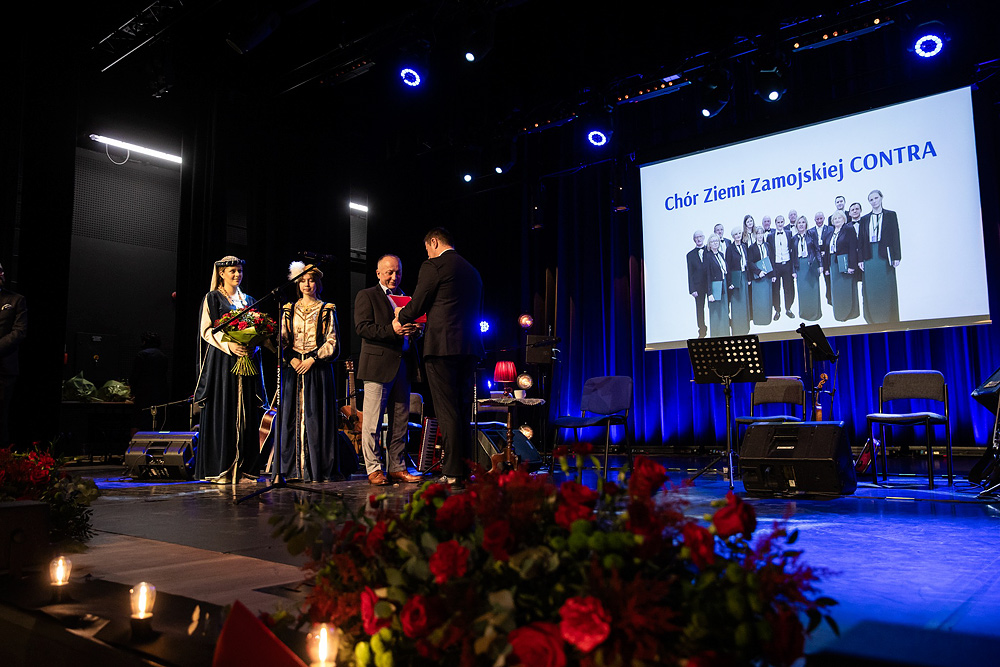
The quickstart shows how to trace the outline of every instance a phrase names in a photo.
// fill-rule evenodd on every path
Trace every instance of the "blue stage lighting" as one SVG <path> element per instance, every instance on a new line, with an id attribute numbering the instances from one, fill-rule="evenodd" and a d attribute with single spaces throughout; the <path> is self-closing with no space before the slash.
<path id="1" fill-rule="evenodd" d="M 486 320 L 482 320 L 479 324 L 480 332 L 482 333 L 486 333 L 489 331 L 490 327 L 490 323 Z"/>
<path id="2" fill-rule="evenodd" d="M 405 84 L 411 87 L 418 87 L 421 83 L 421 76 L 415 69 L 407 67 L 400 70 L 400 77 Z"/>
<path id="3" fill-rule="evenodd" d="M 591 130 L 587 136 L 590 143 L 595 146 L 600 147 L 606 145 L 609 140 L 609 135 L 600 130 Z"/>
<path id="4" fill-rule="evenodd" d="M 465 53 L 465 58 L 467 62 L 473 62 L 477 59 L 475 55 L 472 51 L 469 51 Z"/>
<path id="5" fill-rule="evenodd" d="M 467 173 L 462 176 L 464 182 L 468 183 L 472 181 L 473 180 L 473 176 L 471 174 Z"/>
<path id="6" fill-rule="evenodd" d="M 944 40 L 936 34 L 929 33 L 921 36 L 915 40 L 913 50 L 919 57 L 926 58 L 930 58 L 939 54 L 943 50 Z"/>

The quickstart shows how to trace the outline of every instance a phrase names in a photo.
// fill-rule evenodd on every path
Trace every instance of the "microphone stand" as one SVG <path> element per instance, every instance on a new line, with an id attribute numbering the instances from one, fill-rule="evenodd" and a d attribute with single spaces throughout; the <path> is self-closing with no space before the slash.
<path id="1" fill-rule="evenodd" d="M 304 274 L 317 267 L 313 264 L 307 264 L 302 271 L 283 284 L 275 288 L 261 299 L 252 305 L 256 305 L 273 298 L 277 304 L 278 342 L 277 351 L 278 361 L 277 410 L 274 416 L 274 446 L 272 461 L 271 483 L 235 500 L 235 505 L 278 489 L 290 488 L 299 491 L 314 493 L 327 494 L 326 490 L 288 484 L 281 469 L 283 437 L 281 401 L 283 383 L 282 374 L 284 359 L 283 347 L 281 340 L 283 321 L 283 305 L 281 297 L 282 291 L 287 287 L 296 283 Z M 238 320 L 252 306 L 248 305 L 232 318 L 231 322 Z M 222 328 L 230 323 L 214 328 L 213 332 Z M 342 497 L 342 493 L 332 494 Z"/>

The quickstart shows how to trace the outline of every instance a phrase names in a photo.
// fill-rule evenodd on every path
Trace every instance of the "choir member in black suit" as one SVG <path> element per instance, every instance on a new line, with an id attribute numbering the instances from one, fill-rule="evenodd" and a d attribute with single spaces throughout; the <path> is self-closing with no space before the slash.
<path id="1" fill-rule="evenodd" d="M 705 261 L 708 283 L 708 291 L 707 295 L 710 317 L 710 337 L 730 336 L 730 330 L 729 299 L 728 294 L 731 287 L 726 256 L 721 247 L 721 239 L 716 234 L 712 234 L 708 240 L 709 252 Z"/>
<path id="2" fill-rule="evenodd" d="M 441 483 L 458 486 L 462 485 L 468 473 L 466 461 L 472 457 L 471 431 L 469 427 L 471 412 L 474 370 L 478 359 L 484 355 L 479 325 L 482 309 L 482 280 L 478 271 L 455 250 L 452 236 L 446 229 L 438 227 L 425 234 L 424 243 L 428 258 L 420 268 L 416 285 L 410 302 L 396 312 L 393 328 L 400 336 L 406 332 L 405 325 L 412 323 L 422 315 L 427 314 L 423 350 L 427 380 L 431 393 L 443 448 Z"/>
<path id="3" fill-rule="evenodd" d="M 754 231 L 755 225 L 753 217 L 750 215 L 745 215 L 743 222 L 743 226 L 741 239 L 743 244 L 747 249 L 754 241 Z"/>
<path id="4" fill-rule="evenodd" d="M 899 314 L 896 269 L 901 261 L 900 239 L 897 215 L 894 211 L 883 209 L 882 192 L 873 189 L 868 198 L 873 210 L 860 219 L 861 237 L 859 241 L 863 273 L 862 290 L 864 298 L 864 311 L 866 322 L 873 323 L 899 322 Z"/>
<path id="5" fill-rule="evenodd" d="M 770 216 L 764 215 L 762 218 L 761 226 L 764 232 L 764 237 L 765 241 L 769 240 L 774 231 L 771 226 L 772 221 Z"/>
<path id="6" fill-rule="evenodd" d="M 720 240 L 720 251 L 725 257 L 732 242 L 725 237 L 725 228 L 723 224 L 719 223 L 714 226 L 713 232 Z"/>
<path id="7" fill-rule="evenodd" d="M 773 269 L 770 265 L 768 246 L 765 241 L 763 226 L 757 226 L 754 231 L 755 241 L 748 250 L 748 258 L 752 267 L 751 272 L 752 276 L 751 285 L 753 322 L 760 327 L 771 323 L 772 275 Z"/>
<path id="8" fill-rule="evenodd" d="M 781 214 L 775 217 L 776 230 L 767 240 L 774 270 L 772 286 L 772 303 L 774 310 L 774 321 L 780 320 L 781 310 L 781 293 L 783 288 L 785 301 L 785 313 L 789 318 L 793 318 L 794 314 L 791 309 L 794 299 L 794 290 L 792 260 L 792 232 L 785 227 L 785 219 Z"/>
<path id="9" fill-rule="evenodd" d="M 798 291 L 799 317 L 804 320 L 811 321 L 818 321 L 822 316 L 819 283 L 822 266 L 819 250 L 814 236 L 810 234 L 808 219 L 804 215 L 797 218 L 796 229 L 797 233 L 793 239 L 793 273 Z"/>
<path id="10" fill-rule="evenodd" d="M 826 287 L 825 294 L 826 300 L 828 304 L 832 304 L 830 292 L 830 262 L 828 248 L 829 244 L 829 240 L 833 232 L 831 225 L 825 224 L 827 216 L 821 211 L 816 213 L 814 217 L 815 227 L 810 230 L 816 240 L 820 253 L 823 269 L 824 282 Z"/>
<path id="11" fill-rule="evenodd" d="M 703 338 L 707 333 L 705 317 L 706 292 L 708 288 L 707 281 L 707 275 L 705 267 L 705 254 L 709 251 L 705 246 L 705 234 L 699 230 L 694 232 L 693 239 L 696 246 L 686 254 L 689 292 L 696 302 L 696 315 L 698 327 L 698 337 Z"/>
<path id="12" fill-rule="evenodd" d="M 837 210 L 831 216 L 830 220 L 833 225 L 834 232 L 830 240 L 831 278 L 833 308 L 835 319 L 841 322 L 856 318 L 860 315 L 857 286 L 854 276 L 858 253 L 858 243 L 853 227 L 847 223 L 847 218 L 843 211 Z"/>
<path id="13" fill-rule="evenodd" d="M 726 256 L 732 289 L 730 293 L 731 333 L 735 336 L 748 334 L 750 325 L 749 295 L 750 285 L 748 268 L 750 267 L 747 247 L 743 242 L 743 227 L 735 227 L 732 232 L 733 241 L 730 245 Z"/>

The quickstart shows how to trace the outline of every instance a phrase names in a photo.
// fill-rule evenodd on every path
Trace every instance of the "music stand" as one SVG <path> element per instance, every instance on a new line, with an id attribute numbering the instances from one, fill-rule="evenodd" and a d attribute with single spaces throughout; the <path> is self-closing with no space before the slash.
<path id="1" fill-rule="evenodd" d="M 693 481 L 712 468 L 723 458 L 727 459 L 730 491 L 734 488 L 734 455 L 732 443 L 732 413 L 731 400 L 732 392 L 731 385 L 735 382 L 745 383 L 766 380 L 763 368 L 763 356 L 758 337 L 754 335 L 747 336 L 688 339 L 687 346 L 696 383 L 722 384 L 725 398 L 726 422 L 726 451 L 718 456 L 706 466 L 694 475 Z"/>
<path id="2" fill-rule="evenodd" d="M 818 390 L 816 386 L 814 370 L 815 362 L 834 361 L 834 367 L 832 388 L 828 392 L 832 398 L 835 394 L 837 375 L 836 371 L 839 354 L 833 350 L 827 338 L 819 325 L 807 325 L 802 323 L 796 331 L 804 340 L 804 361 L 806 372 L 810 381 L 809 395 L 810 394 L 813 418 L 816 414 L 817 394 Z M 830 415 L 832 418 L 832 402 Z"/>

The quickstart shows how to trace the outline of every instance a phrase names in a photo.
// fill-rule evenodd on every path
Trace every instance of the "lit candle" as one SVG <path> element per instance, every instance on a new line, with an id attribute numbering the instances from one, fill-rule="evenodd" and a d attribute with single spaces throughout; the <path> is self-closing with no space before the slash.
<path id="1" fill-rule="evenodd" d="M 336 658 L 339 650 L 340 636 L 339 630 L 325 623 L 315 625 L 307 638 L 311 660 L 311 667 L 332 667 L 336 665 Z"/>
<path id="2" fill-rule="evenodd" d="M 68 597 L 67 589 L 72 569 L 72 561 L 64 556 L 60 556 L 50 562 L 50 578 L 53 595 L 53 602 L 57 603 L 67 601 Z"/>
<path id="3" fill-rule="evenodd" d="M 156 593 L 156 587 L 146 582 L 140 582 L 130 590 L 131 618 L 132 636 L 137 639 L 150 639 L 153 634 L 151 622 L 152 614 Z"/>

